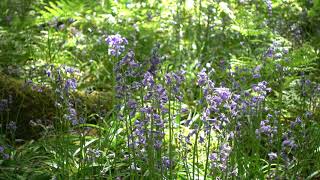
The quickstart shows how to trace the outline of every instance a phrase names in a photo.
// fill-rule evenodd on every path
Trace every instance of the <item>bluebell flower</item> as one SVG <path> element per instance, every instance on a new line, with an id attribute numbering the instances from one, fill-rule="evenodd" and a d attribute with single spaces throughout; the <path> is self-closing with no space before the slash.
<path id="1" fill-rule="evenodd" d="M 269 137 L 267 138 L 272 138 L 277 131 L 277 127 L 271 126 L 269 121 L 268 119 L 266 120 L 262 120 L 260 123 L 260 128 L 255 131 L 257 138 L 260 138 L 262 134 L 263 135 Z"/>
<path id="2" fill-rule="evenodd" d="M 136 109 L 137 107 L 137 102 L 135 100 L 131 99 L 129 99 L 128 103 L 128 107 L 131 109 Z"/>
<path id="3" fill-rule="evenodd" d="M 261 74 L 259 73 L 255 73 L 254 75 L 253 73 L 253 78 L 257 79 L 261 77 Z"/>
<path id="4" fill-rule="evenodd" d="M 181 108 L 181 113 L 183 114 L 188 113 L 188 109 L 186 108 Z"/>
<path id="5" fill-rule="evenodd" d="M 276 53 L 274 57 L 276 59 L 280 59 L 282 56 L 282 54 L 280 53 Z"/>
<path id="6" fill-rule="evenodd" d="M 68 92 L 69 89 L 71 89 L 75 90 L 77 87 L 77 83 L 75 78 L 70 78 L 72 79 L 67 79 L 65 84 L 65 88 Z"/>
<path id="7" fill-rule="evenodd" d="M 297 117 L 296 120 L 290 123 L 290 127 L 293 129 L 294 128 L 298 125 L 301 125 L 302 123 L 302 121 L 300 117 Z"/>
<path id="8" fill-rule="evenodd" d="M 186 120 L 181 124 L 187 127 L 189 126 L 192 120 L 193 119 L 189 119 L 187 120 Z"/>
<path id="9" fill-rule="evenodd" d="M 153 75 L 149 72 L 147 71 L 144 75 L 144 80 L 143 78 L 142 84 L 145 86 L 153 87 L 155 83 L 153 77 Z"/>
<path id="10" fill-rule="evenodd" d="M 271 48 L 270 46 L 265 54 L 265 57 L 272 58 L 275 51 L 275 49 L 272 45 Z"/>
<path id="11" fill-rule="evenodd" d="M 261 77 L 260 72 L 260 71 L 262 67 L 263 66 L 260 65 L 256 66 L 253 70 L 252 75 L 253 73 L 253 78 L 260 78 Z"/>
<path id="12" fill-rule="evenodd" d="M 218 154 L 216 153 L 211 153 L 209 157 L 209 158 L 212 162 L 216 162 L 218 159 Z"/>
<path id="13" fill-rule="evenodd" d="M 227 144 L 222 144 L 219 149 L 220 161 L 218 165 L 218 167 L 219 167 L 221 171 L 226 171 L 227 169 L 228 160 L 232 149 L 230 148 L 232 147 Z"/>
<path id="14" fill-rule="evenodd" d="M 170 168 L 170 167 L 172 163 L 171 163 L 169 158 L 165 156 L 162 158 L 162 163 L 165 168 Z"/>
<path id="15" fill-rule="evenodd" d="M 199 137 L 199 143 L 204 143 L 205 140 L 204 137 L 200 136 Z"/>
<path id="16" fill-rule="evenodd" d="M 162 141 L 160 140 L 156 140 L 154 145 L 155 149 L 161 149 L 162 143 Z"/>
<path id="17" fill-rule="evenodd" d="M 291 139 L 285 139 L 282 143 L 282 147 L 285 148 L 296 148 L 297 146 L 295 143 L 295 141 Z"/>
<path id="18" fill-rule="evenodd" d="M 45 70 L 45 74 L 49 77 L 51 77 L 51 73 L 52 73 L 50 69 L 46 69 L 48 70 Z"/>
<path id="19" fill-rule="evenodd" d="M 10 155 L 5 153 L 3 155 L 3 159 L 6 160 L 8 160 L 10 157 Z"/>
<path id="20" fill-rule="evenodd" d="M 172 82 L 171 74 L 170 73 L 166 73 L 168 74 L 165 74 L 165 83 L 167 84 L 171 84 Z"/>
<path id="21" fill-rule="evenodd" d="M 229 89 L 227 88 L 215 88 L 215 91 L 222 100 L 224 101 L 228 100 L 231 96 L 231 93 Z"/>
<path id="22" fill-rule="evenodd" d="M 207 82 L 208 78 L 205 67 L 204 70 L 203 68 L 199 74 L 198 72 L 197 78 L 198 76 L 197 82 L 199 86 L 202 86 Z"/>
<path id="23" fill-rule="evenodd" d="M 311 118 L 312 114 L 312 112 L 308 111 L 305 113 L 305 115 L 307 118 Z"/>
<path id="24" fill-rule="evenodd" d="M 128 43 L 128 42 L 125 38 L 118 34 L 114 35 L 111 35 L 106 38 L 106 41 L 109 46 L 109 54 L 113 56 L 118 56 L 124 51 L 125 47 Z"/>
<path id="25" fill-rule="evenodd" d="M 72 74 L 76 72 L 78 72 L 80 71 L 72 67 L 66 66 L 64 66 L 64 69 L 66 73 Z"/>
<path id="26" fill-rule="evenodd" d="M 6 126 L 6 128 L 12 132 L 16 131 L 17 127 L 16 122 L 12 121 L 10 121 Z"/>
<path id="27" fill-rule="evenodd" d="M 78 116 L 77 112 L 74 108 L 70 107 L 69 106 L 67 114 L 65 114 L 66 119 L 70 121 L 72 125 L 77 125 L 79 123 L 78 120 Z"/>
<path id="28" fill-rule="evenodd" d="M 140 66 L 134 61 L 134 55 L 135 55 L 133 51 L 131 50 L 120 60 L 119 65 L 120 66 L 124 65 L 128 65 L 132 67 L 136 67 Z"/>
<path id="29" fill-rule="evenodd" d="M 4 111 L 9 109 L 9 103 L 8 99 L 1 99 L 0 102 L 0 112 Z"/>
<path id="30" fill-rule="evenodd" d="M 278 158 L 276 157 L 278 157 L 276 153 L 272 152 L 270 152 L 269 154 L 268 152 L 269 160 L 272 161 L 276 159 Z"/>

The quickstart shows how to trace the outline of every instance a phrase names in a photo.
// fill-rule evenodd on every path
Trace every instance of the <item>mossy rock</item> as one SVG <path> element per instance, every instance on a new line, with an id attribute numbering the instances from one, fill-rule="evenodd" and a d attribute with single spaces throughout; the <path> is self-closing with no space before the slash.
<path id="1" fill-rule="evenodd" d="M 44 89 L 40 92 L 29 86 L 23 80 L 17 79 L 0 73 L 0 99 L 7 99 L 11 96 L 12 101 L 6 109 L 0 112 L 0 121 L 3 133 L 9 133 L 9 131 L 6 127 L 9 122 L 15 122 L 16 124 L 15 138 L 27 140 L 39 138 L 43 134 L 44 128 L 41 127 L 48 127 L 53 125 L 59 111 L 55 104 L 55 92 L 49 89 Z M 94 114 L 98 114 L 101 112 L 108 112 L 112 106 L 111 97 L 110 93 L 104 92 L 95 92 L 88 94 L 81 92 L 72 92 L 71 97 L 76 104 L 76 108 L 79 114 L 87 116 Z M 89 121 L 98 121 L 98 119 L 91 118 Z M 37 123 L 43 126 L 37 126 Z"/>

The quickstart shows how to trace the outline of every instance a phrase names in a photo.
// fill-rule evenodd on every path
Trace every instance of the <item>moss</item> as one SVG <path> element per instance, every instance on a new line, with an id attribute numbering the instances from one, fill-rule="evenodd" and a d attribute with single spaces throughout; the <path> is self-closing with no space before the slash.
<path id="1" fill-rule="evenodd" d="M 58 110 L 55 106 L 54 92 L 49 89 L 45 89 L 41 92 L 34 90 L 22 80 L 16 79 L 0 73 L 0 98 L 3 99 L 11 96 L 13 101 L 9 106 L 9 110 L 1 112 L 1 118 L 2 130 L 5 131 L 5 124 L 13 120 L 17 125 L 17 129 L 15 134 L 17 138 L 26 140 L 31 139 L 39 138 L 44 129 L 39 126 L 34 126 L 34 124 L 38 122 L 45 127 L 52 126 L 58 111 Z M 72 99 L 76 102 L 76 108 L 80 114 L 85 117 L 99 112 L 107 112 L 112 106 L 110 95 L 108 93 L 96 92 L 90 94 L 86 94 L 82 92 L 75 92 L 71 94 Z M 93 121 L 99 121 L 96 119 L 90 119 L 91 123 Z"/>

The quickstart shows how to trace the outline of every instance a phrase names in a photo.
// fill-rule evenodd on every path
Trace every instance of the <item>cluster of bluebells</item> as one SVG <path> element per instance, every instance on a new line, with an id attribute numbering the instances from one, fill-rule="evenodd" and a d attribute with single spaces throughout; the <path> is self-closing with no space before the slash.
<path id="1" fill-rule="evenodd" d="M 276 142 L 279 140 L 276 138 L 278 130 L 277 132 L 277 130 L 279 125 L 278 122 L 272 115 L 268 114 L 266 120 L 261 120 L 259 129 L 256 129 L 256 134 L 259 139 L 266 143 L 265 146 L 273 148 L 275 144 L 280 143 L 281 145 L 281 150 L 278 152 L 274 152 L 272 151 L 268 153 L 268 157 L 270 161 L 273 161 L 279 158 L 279 154 L 284 161 L 286 166 L 290 165 L 293 159 L 294 158 L 292 153 L 298 148 L 298 146 L 295 140 L 294 131 L 300 132 L 299 130 L 297 131 L 297 128 L 301 128 L 303 125 L 302 121 L 300 117 L 297 117 L 296 120 L 291 122 L 290 124 L 290 128 L 285 131 L 281 134 L 282 138 L 280 142 Z M 299 136 L 304 134 L 298 134 Z M 273 120 L 273 124 L 272 126 L 272 122 Z"/>
<path id="2" fill-rule="evenodd" d="M 51 87 L 55 87 L 54 91 L 56 95 L 55 107 L 65 112 L 64 114 L 64 118 L 69 121 L 72 125 L 76 125 L 80 123 L 84 123 L 84 118 L 81 117 L 77 112 L 74 106 L 75 103 L 70 93 L 76 90 L 77 88 L 77 81 L 76 79 L 77 75 L 81 72 L 77 69 L 69 66 L 64 65 L 57 67 L 54 65 L 45 65 L 45 68 L 44 73 L 47 77 L 49 79 L 49 83 L 51 83 Z"/>
<path id="3" fill-rule="evenodd" d="M 33 90 L 35 90 L 39 92 L 42 92 L 45 87 L 46 89 L 46 84 L 49 84 L 50 86 L 56 88 L 54 89 L 57 93 L 59 90 L 59 94 L 67 94 L 71 91 L 75 91 L 77 87 L 77 83 L 76 76 L 78 76 L 80 72 L 79 70 L 69 66 L 64 65 L 58 66 L 47 64 L 43 66 L 43 67 L 38 68 L 41 69 L 41 73 L 43 73 L 47 79 L 43 80 L 39 82 L 33 82 L 33 80 L 27 80 L 25 84 L 27 86 L 31 86 Z"/>
<path id="4" fill-rule="evenodd" d="M 202 116 L 199 118 L 202 120 L 205 134 L 211 133 L 208 131 L 214 129 L 217 139 L 226 140 L 225 144 L 220 144 L 218 149 L 213 152 L 210 156 L 210 158 L 213 169 L 223 172 L 227 169 L 228 159 L 231 152 L 231 148 L 227 148 L 226 143 L 229 144 L 234 140 L 234 130 L 238 131 L 241 125 L 241 121 L 233 122 L 231 120 L 242 117 L 246 114 L 251 115 L 256 110 L 262 111 L 259 108 L 265 100 L 271 89 L 266 81 L 262 81 L 252 85 L 251 91 L 243 91 L 240 87 L 238 81 L 233 77 L 232 78 L 233 90 L 242 92 L 243 96 L 238 94 L 232 93 L 230 89 L 223 87 L 216 88 L 215 83 L 211 81 L 204 68 L 198 75 L 197 83 L 201 87 L 203 94 L 203 100 L 200 101 L 203 108 Z M 278 132 L 278 122 L 272 115 L 268 114 L 267 119 L 261 121 L 260 126 L 256 131 L 257 138 L 263 139 L 262 143 L 266 141 L 268 147 L 274 147 L 273 145 L 277 140 L 276 136 Z M 284 139 L 281 143 L 283 148 L 281 154 L 282 156 L 291 150 L 297 147 L 292 137 Z M 260 71 L 262 66 L 257 66 L 252 70 L 253 78 L 261 78 Z M 278 158 L 278 152 L 269 152 L 268 156 L 271 161 Z M 196 125 L 195 129 L 190 132 L 186 139 L 190 144 L 190 135 L 195 134 L 198 130 Z M 299 122 L 299 120 L 291 125 L 296 127 Z M 237 69 L 236 73 L 240 74 L 242 70 Z M 230 123 L 237 127 L 229 128 Z M 200 136 L 200 142 L 204 140 Z M 235 77 L 235 73 L 230 75 Z M 228 167 L 229 170 L 233 168 L 232 167 Z M 286 157 L 290 157 L 288 153 Z M 233 170 L 236 174 L 236 169 Z"/>
<path id="5" fill-rule="evenodd" d="M 169 169 L 172 165 L 172 163 L 169 158 L 170 157 L 164 156 L 162 158 L 162 164 L 164 169 Z"/>
<path id="6" fill-rule="evenodd" d="M 264 101 L 266 97 L 268 92 L 271 92 L 271 88 L 266 86 L 269 84 L 265 81 L 262 81 L 257 84 L 253 84 L 251 90 L 252 90 L 252 94 L 248 93 L 250 92 L 245 92 L 245 96 L 250 97 L 251 97 L 249 101 L 243 101 L 243 110 L 248 109 L 246 108 L 251 107 L 251 109 L 256 107 Z"/>
<path id="7" fill-rule="evenodd" d="M 1 154 L 3 159 L 6 160 L 8 160 L 10 157 L 10 155 L 5 152 L 5 147 L 4 146 L 0 146 L 0 154 Z"/>
<path id="8" fill-rule="evenodd" d="M 292 155 L 293 151 L 297 149 L 298 145 L 297 145 L 293 136 L 292 137 L 292 132 L 288 131 L 290 132 L 287 132 L 283 133 L 283 136 L 281 146 L 281 150 L 280 154 L 282 159 L 284 160 L 286 167 L 287 167 L 291 164 L 294 157 Z"/>
<path id="9" fill-rule="evenodd" d="M 295 121 L 290 122 L 290 127 L 291 129 L 295 129 L 297 127 L 301 127 L 302 125 L 302 121 L 300 117 L 298 116 Z M 309 113 L 311 112 L 307 112 L 306 115 L 308 119 L 308 115 L 309 116 L 311 115 Z"/>
<path id="10" fill-rule="evenodd" d="M 16 122 L 12 121 L 11 121 L 7 123 L 6 128 L 9 132 L 13 134 L 16 130 L 17 129 L 17 125 Z"/>
<path id="11" fill-rule="evenodd" d="M 135 131 L 134 133 L 138 136 L 138 141 L 136 141 L 137 145 L 143 149 L 144 149 L 148 146 L 144 143 L 148 143 L 147 140 L 149 137 L 149 141 L 154 143 L 153 144 L 154 148 L 158 150 L 161 149 L 163 143 L 164 133 L 163 131 L 164 127 L 164 120 L 160 115 L 156 113 L 156 109 L 150 106 L 146 106 L 141 109 L 141 112 L 144 117 L 144 118 L 135 122 L 136 126 Z M 153 125 L 152 123 L 153 120 Z"/>
<path id="12" fill-rule="evenodd" d="M 167 122 L 167 119 L 162 118 L 168 114 L 167 104 L 169 100 L 168 94 L 168 90 L 164 88 L 164 86 L 160 84 L 155 84 L 154 77 L 149 71 L 145 73 L 142 83 L 146 88 L 146 93 L 144 97 L 145 104 L 140 110 L 144 117 L 141 121 L 137 120 L 136 123 L 137 127 L 135 132 L 139 138 L 139 142 L 144 142 L 141 139 L 145 140 L 145 133 L 143 128 L 150 125 L 150 123 L 153 119 L 155 131 L 149 132 L 147 134 L 153 135 L 155 144 L 154 145 L 155 149 L 160 149 L 163 142 L 164 134 L 163 130 L 165 126 L 165 122 Z M 173 94 L 178 100 L 181 99 L 178 94 L 180 93 L 178 89 L 179 83 L 176 82 L 181 81 L 182 76 L 177 73 L 166 74 L 166 80 L 169 84 L 168 85 L 174 81 L 177 83 L 173 87 Z M 174 80 L 170 79 L 173 78 Z M 152 104 L 153 101 L 153 106 Z"/>
<path id="13" fill-rule="evenodd" d="M 77 87 L 77 82 L 75 78 L 69 78 L 71 79 L 67 79 L 65 83 L 65 88 L 66 92 L 70 91 L 71 90 L 75 90 Z"/>
<path id="14" fill-rule="evenodd" d="M 157 46 L 153 48 L 152 52 L 152 56 L 150 60 L 150 67 L 148 69 L 148 73 L 149 71 L 152 75 L 156 76 L 156 75 L 158 68 L 158 67 L 162 61 L 162 60 L 157 53 L 158 53 L 159 48 L 159 44 L 157 44 Z"/>
<path id="15" fill-rule="evenodd" d="M 62 69 L 64 71 L 66 79 L 64 85 L 64 89 L 67 94 L 70 91 L 72 91 L 76 90 L 77 86 L 77 81 L 75 77 L 74 77 L 78 72 L 79 74 L 79 70 L 72 67 L 67 66 L 63 66 Z M 61 80 L 61 75 L 59 72 L 59 77 Z"/>
<path id="16" fill-rule="evenodd" d="M 232 81 L 232 90 L 238 92 L 242 90 L 240 84 L 244 83 L 242 84 L 248 83 L 249 78 L 246 78 L 246 73 L 247 75 L 250 71 L 249 68 L 239 68 L 237 65 L 235 68 L 235 71 L 230 71 L 229 75 L 230 75 L 229 79 Z M 262 69 L 257 66 L 256 68 L 252 70 L 252 76 L 255 76 L 252 78 L 256 78 L 260 77 L 260 70 Z M 257 75 L 254 74 L 256 73 Z"/>
<path id="17" fill-rule="evenodd" d="M 296 142 L 297 136 L 301 138 L 302 137 L 303 139 L 305 135 L 302 128 L 304 125 L 304 124 L 300 117 L 298 116 L 295 120 L 290 123 L 290 127 L 287 131 L 282 134 L 281 152 L 280 154 L 285 163 L 286 166 L 289 166 L 292 161 L 294 157 L 293 155 L 294 151 L 298 148 L 298 144 Z M 297 133 L 298 131 L 298 134 L 294 134 Z"/>
<path id="18" fill-rule="evenodd" d="M 144 104 L 140 108 L 140 112 L 143 118 L 136 120 L 135 124 L 134 135 L 138 138 L 135 142 L 137 146 L 144 150 L 146 148 L 147 139 L 152 142 L 155 149 L 161 149 L 163 142 L 164 134 L 163 130 L 165 121 L 163 117 L 168 111 L 164 105 L 169 101 L 166 89 L 160 84 L 156 84 L 156 79 L 155 75 L 157 70 L 157 65 L 161 62 L 157 56 L 153 56 L 151 60 L 151 65 L 147 72 L 143 76 L 141 83 L 144 88 L 145 94 L 143 97 Z"/>
<path id="19" fill-rule="evenodd" d="M 119 119 L 129 122 L 137 113 L 139 113 L 138 120 L 137 118 L 129 129 L 128 146 L 137 156 L 143 159 L 152 158 L 144 152 L 152 149 L 158 152 L 163 148 L 165 133 L 164 129 L 167 128 L 169 109 L 169 100 L 181 102 L 183 98 L 180 88 L 184 80 L 184 71 L 172 72 L 166 73 L 163 79 L 158 77 L 158 65 L 161 64 L 162 60 L 157 53 L 157 47 L 153 51 L 152 56 L 147 66 L 146 70 L 143 74 L 142 66 L 134 60 L 134 52 L 130 51 L 120 61 L 115 64 L 114 71 L 116 78 L 116 88 L 117 106 Z M 169 157 L 162 156 L 162 158 L 157 160 L 157 168 L 169 168 L 172 163 Z M 134 95 L 139 93 L 141 100 Z M 173 118 L 174 114 L 170 116 Z"/>
<path id="20" fill-rule="evenodd" d="M 260 127 L 257 129 L 256 130 L 256 134 L 257 138 L 258 138 L 266 137 L 270 143 L 271 141 L 272 143 L 273 138 L 276 136 L 277 132 L 278 129 L 276 125 L 277 125 L 277 120 L 274 120 L 272 115 L 270 114 L 268 114 L 267 117 L 267 119 L 261 121 L 260 123 Z M 271 121 L 273 120 L 275 125 L 272 125 Z"/>
<path id="21" fill-rule="evenodd" d="M 5 111 L 9 111 L 10 109 L 10 104 L 11 106 L 13 102 L 13 98 L 12 95 L 9 95 L 8 98 L 4 98 L 0 100 L 0 113 L 4 112 Z"/>
<path id="22" fill-rule="evenodd" d="M 283 56 L 289 53 L 289 49 L 287 47 L 283 47 L 282 43 L 278 41 L 273 41 L 273 42 L 268 48 L 264 55 L 264 57 L 269 58 L 279 59 L 283 58 Z"/>
<path id="23" fill-rule="evenodd" d="M 253 69 L 252 73 L 253 75 L 253 79 L 254 77 L 256 79 L 261 77 L 260 70 L 261 72 L 262 65 L 258 65 Z"/>
<path id="24" fill-rule="evenodd" d="M 259 82 L 258 84 L 254 84 L 252 87 L 252 90 L 257 93 L 258 93 L 259 96 L 264 96 L 258 99 L 264 99 L 266 95 L 266 93 L 272 91 L 270 90 L 272 89 L 267 87 L 267 82 L 265 81 L 261 81 L 263 82 Z"/>
<path id="25" fill-rule="evenodd" d="M 97 158 L 101 157 L 102 153 L 102 151 L 98 149 L 88 148 L 86 152 L 86 156 L 87 156 L 86 160 L 89 162 L 95 162 Z"/>
<path id="26" fill-rule="evenodd" d="M 197 85 L 203 88 L 204 96 L 205 98 L 209 93 L 210 92 L 206 89 L 209 87 L 210 89 L 214 89 L 214 82 L 213 82 L 210 80 L 209 79 L 207 71 L 204 67 L 198 74 L 197 77 Z M 198 124 L 195 124 L 194 123 L 191 119 L 190 119 L 186 121 L 182 124 L 188 127 L 193 124 L 194 124 L 193 126 L 193 128 L 185 138 L 186 144 L 191 144 L 190 138 L 196 134 L 199 133 L 200 128 Z M 204 106 L 203 110 L 204 108 L 202 115 L 202 120 L 206 125 L 206 133 L 208 134 L 210 132 L 211 128 L 206 120 L 206 119 L 210 114 L 210 109 L 206 109 Z M 200 106 L 205 104 L 205 99 L 202 99 L 198 101 L 199 105 Z M 201 135 L 200 140 L 201 143 L 205 142 L 204 141 L 204 139 Z M 215 127 L 218 128 L 219 130 L 219 127 Z"/>
<path id="27" fill-rule="evenodd" d="M 296 144 L 294 139 L 291 136 L 290 138 L 290 133 L 284 133 L 283 136 L 282 147 L 282 151 L 283 149 L 285 153 L 285 151 L 289 151 L 289 150 L 297 148 L 297 144 Z"/>
<path id="28" fill-rule="evenodd" d="M 107 44 L 109 45 L 109 53 L 110 55 L 118 57 L 125 49 L 125 45 L 129 44 L 128 43 L 128 42 L 125 38 L 118 34 L 114 35 L 110 35 L 105 39 Z"/>
<path id="29" fill-rule="evenodd" d="M 292 24 L 290 27 L 290 31 L 293 37 L 297 40 L 301 40 L 302 38 L 303 33 L 301 25 L 300 25 L 296 23 Z"/>
<path id="30" fill-rule="evenodd" d="M 114 68 L 115 80 L 115 92 L 116 100 L 115 104 L 118 111 L 118 118 L 123 121 L 128 122 L 130 118 L 133 118 L 139 110 L 138 102 L 134 96 L 134 92 L 138 91 L 141 87 L 141 83 L 137 79 L 141 78 L 141 74 L 138 70 L 141 65 L 135 61 L 134 52 L 130 50 L 120 61 L 116 63 Z M 138 144 L 135 144 L 135 139 L 137 136 L 133 133 L 137 131 L 130 126 L 130 131 L 131 131 L 127 140 L 127 144 L 129 148 L 136 149 Z M 145 143 L 145 139 L 139 139 L 140 143 Z M 138 125 L 139 123 L 139 119 L 133 124 Z M 126 111 L 129 111 L 129 116 L 125 116 L 127 115 Z"/>
<path id="31" fill-rule="evenodd" d="M 227 143 L 224 143 L 220 145 L 218 151 L 219 149 L 219 153 L 215 152 L 211 154 L 210 155 L 211 164 L 211 168 L 215 170 L 220 170 L 222 172 L 226 172 L 228 167 L 228 160 L 230 155 L 232 151 L 232 150 L 231 146 Z M 212 172 L 215 173 L 217 172 Z"/>
<path id="32" fill-rule="evenodd" d="M 13 99 L 12 95 L 9 95 L 8 98 L 4 98 L 0 100 L 0 114 L 5 112 L 9 112 L 11 107 L 10 107 L 13 103 Z M 5 126 L 6 130 L 11 133 L 13 134 L 16 131 L 17 127 L 16 122 L 13 121 L 9 121 Z"/>
<path id="33" fill-rule="evenodd" d="M 204 108 L 203 109 L 200 119 L 203 125 L 203 130 L 205 135 L 210 135 L 211 132 L 214 131 L 218 138 L 222 141 L 227 139 L 227 142 L 220 144 L 220 148 L 215 152 L 210 155 L 211 164 L 213 169 L 218 170 L 221 172 L 225 172 L 227 169 L 227 165 L 229 160 L 229 156 L 231 152 L 231 148 L 228 141 L 231 141 L 234 137 L 234 128 L 231 127 L 231 124 L 235 124 L 235 122 L 230 122 L 234 119 L 239 115 L 239 111 L 240 95 L 231 92 L 230 88 L 222 87 L 215 87 L 215 83 L 209 79 L 209 75 L 207 73 L 205 68 L 198 75 L 197 84 L 201 87 L 202 91 L 203 98 L 200 102 L 200 106 Z M 186 137 L 187 141 L 189 141 L 191 135 L 195 134 L 196 128 Z M 200 137 L 200 144 L 205 139 Z"/>
<path id="34" fill-rule="evenodd" d="M 176 72 L 170 72 L 165 75 L 165 82 L 170 88 L 171 95 L 177 99 L 180 103 L 183 99 L 183 94 L 180 89 L 181 87 L 181 85 L 185 79 L 184 74 L 185 76 L 185 71 L 183 70 Z"/>
<path id="35" fill-rule="evenodd" d="M 312 85 L 311 80 L 306 78 L 305 74 L 303 71 L 301 74 L 300 85 L 301 95 L 305 97 L 310 93 L 312 88 L 311 89 Z"/>
<path id="36" fill-rule="evenodd" d="M 65 119 L 66 119 L 70 122 L 71 122 L 72 125 L 82 124 L 85 123 L 85 119 L 82 117 L 78 115 L 77 110 L 73 107 L 72 106 L 70 103 L 68 107 L 67 106 L 67 111 L 65 115 Z"/>
<path id="37" fill-rule="evenodd" d="M 141 72 L 139 72 L 139 68 L 141 65 L 135 61 L 134 57 L 134 53 L 133 51 L 129 51 L 115 66 L 114 68 L 115 78 L 116 83 L 115 86 L 116 97 L 120 100 L 125 98 L 129 99 L 132 94 L 131 92 L 138 90 L 141 86 L 141 83 L 136 80 L 140 78 L 141 78 Z"/>
<path id="38" fill-rule="evenodd" d="M 162 94 L 161 86 L 156 86 L 154 80 L 153 74 L 148 71 L 144 74 L 141 73 L 141 65 L 135 61 L 134 52 L 129 50 L 127 54 L 119 61 L 114 65 L 115 82 L 116 108 L 118 111 L 118 118 L 126 123 L 138 113 L 142 113 L 144 118 L 137 119 L 128 130 L 129 134 L 127 141 L 128 148 L 132 149 L 132 153 L 136 153 L 144 157 L 144 153 L 146 149 L 147 141 L 147 137 L 153 136 L 154 146 L 158 149 L 162 143 L 159 139 L 163 137 L 160 132 L 156 132 L 150 129 L 150 122 L 152 118 L 155 122 L 156 129 L 163 128 L 163 124 L 161 120 L 160 115 L 155 112 L 155 108 L 147 104 L 152 97 L 158 92 L 158 96 L 164 96 Z M 125 39 L 118 35 L 109 36 L 109 42 L 112 43 L 109 51 L 119 53 L 111 55 L 117 55 L 124 50 L 124 45 L 128 43 Z M 139 101 L 134 94 L 143 91 L 142 87 L 145 87 L 147 91 L 142 100 L 146 102 L 143 107 L 139 102 Z"/>
<path id="39" fill-rule="evenodd" d="M 299 90 L 301 91 L 301 95 L 304 97 L 319 97 L 320 88 L 320 84 L 313 82 L 309 79 L 306 78 L 304 74 L 305 73 L 302 73 L 301 78 L 299 84 Z"/>
<path id="40" fill-rule="evenodd" d="M 266 2 L 268 12 L 271 17 L 272 14 L 272 1 L 270 0 L 264 0 L 265 4 Z"/>
<path id="41" fill-rule="evenodd" d="M 269 160 L 272 161 L 277 159 L 278 157 L 277 153 L 273 152 L 269 152 L 271 153 L 268 153 Z"/>
<path id="42" fill-rule="evenodd" d="M 198 84 L 201 88 L 203 93 L 203 100 L 202 100 L 205 106 L 204 107 L 203 114 L 202 118 L 205 124 L 207 120 L 211 120 L 210 117 L 211 114 L 218 114 L 223 116 L 229 114 L 231 118 L 237 116 L 238 113 L 237 104 L 239 100 L 240 96 L 236 94 L 231 92 L 232 91 L 228 88 L 222 87 L 215 87 L 215 83 L 212 81 L 208 79 L 204 82 L 203 77 L 207 77 L 204 70 L 202 70 L 202 71 L 198 76 Z M 221 120 L 226 118 L 222 117 Z"/>
<path id="43" fill-rule="evenodd" d="M 265 146 L 268 147 L 274 147 L 274 144 L 276 144 L 278 140 L 276 137 L 277 137 L 278 129 L 279 124 L 277 119 L 272 115 L 268 114 L 266 119 L 261 121 L 260 123 L 260 127 L 256 130 L 256 135 L 258 139 L 263 140 L 260 142 L 265 142 Z M 281 150 L 280 154 L 282 159 L 288 164 L 290 163 L 290 154 L 293 150 L 297 148 L 297 144 L 295 142 L 294 137 L 292 132 L 297 126 L 301 126 L 302 124 L 300 117 L 297 117 L 297 119 L 291 123 L 290 129 L 282 133 Z M 278 158 L 278 153 L 280 152 L 272 152 L 272 151 L 268 153 L 269 160 L 272 161 Z"/>
<path id="44" fill-rule="evenodd" d="M 170 126 L 171 118 L 175 119 L 175 113 L 182 113 L 186 111 L 185 109 L 178 111 L 170 106 L 173 101 L 175 106 L 183 101 L 183 94 L 180 90 L 184 80 L 185 71 L 165 73 L 163 79 L 158 77 L 158 67 L 161 63 L 161 58 L 154 52 L 146 71 L 141 71 L 141 65 L 135 61 L 133 52 L 129 51 L 120 61 L 116 63 L 114 69 L 116 84 L 116 94 L 118 101 L 119 119 L 123 120 L 127 123 L 132 123 L 131 119 L 136 118 L 133 124 L 128 125 L 128 146 L 136 156 L 145 160 L 149 158 L 150 153 L 145 153 L 151 149 L 155 150 L 153 156 L 164 149 L 165 131 Z M 261 109 L 268 94 L 271 90 L 267 81 L 261 81 L 251 85 L 251 89 L 247 90 L 241 89 L 240 83 L 237 79 L 237 74 L 246 73 L 251 73 L 253 79 L 261 79 L 261 73 L 262 65 L 258 65 L 253 70 L 247 69 L 236 69 L 236 73 L 230 73 L 232 85 L 232 88 L 228 89 L 224 82 L 217 86 L 214 81 L 210 79 L 212 71 L 208 73 L 206 69 L 202 69 L 197 76 L 197 84 L 201 90 L 201 98 L 196 105 L 201 109 L 200 120 L 196 119 L 182 121 L 182 125 L 192 128 L 187 136 L 180 134 L 179 139 L 187 149 L 187 144 L 192 144 L 191 137 L 197 135 L 199 143 L 208 142 L 208 153 L 211 164 L 212 171 L 221 174 L 227 173 L 232 169 L 236 175 L 237 169 L 234 167 L 228 167 L 233 149 L 232 145 L 241 134 L 234 134 L 240 132 L 241 120 L 248 116 L 256 115 L 256 110 L 263 111 L 267 109 Z M 291 129 L 284 133 L 281 142 L 279 142 L 278 133 L 279 124 L 276 118 L 272 115 L 268 114 L 265 120 L 252 121 L 260 123 L 255 131 L 257 137 L 266 147 L 273 147 L 267 151 L 266 156 L 270 161 L 274 161 L 280 157 L 286 160 L 285 157 L 292 157 L 290 153 L 298 147 L 291 131 L 300 126 L 302 121 L 298 119 L 291 123 Z M 277 43 L 273 43 L 266 54 L 266 57 L 278 59 L 288 52 L 284 50 L 279 54 L 281 49 Z M 169 169 L 173 164 L 171 157 L 164 153 L 156 162 L 159 163 L 157 167 L 163 167 Z M 217 148 L 212 147 L 208 140 L 213 133 L 218 142 Z M 274 152 L 275 143 L 281 144 L 281 151 Z M 241 83 L 248 84 L 247 79 L 240 79 Z M 125 43 L 119 40 L 119 44 L 124 48 Z M 223 67 L 228 68 L 228 65 L 223 63 Z M 244 128 L 247 122 L 243 122 Z"/>

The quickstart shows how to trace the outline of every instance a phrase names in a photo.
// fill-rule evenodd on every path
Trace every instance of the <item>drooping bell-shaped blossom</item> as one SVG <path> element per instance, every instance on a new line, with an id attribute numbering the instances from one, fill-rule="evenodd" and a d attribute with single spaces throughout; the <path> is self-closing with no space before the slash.
<path id="1" fill-rule="evenodd" d="M 110 35 L 105 39 L 107 44 L 109 45 L 109 49 L 108 50 L 110 55 L 114 56 L 118 56 L 124 51 L 125 47 L 128 43 L 127 39 L 118 34 L 114 34 L 116 35 Z"/>

